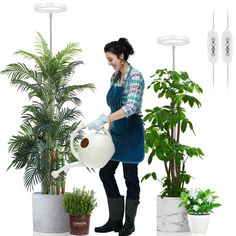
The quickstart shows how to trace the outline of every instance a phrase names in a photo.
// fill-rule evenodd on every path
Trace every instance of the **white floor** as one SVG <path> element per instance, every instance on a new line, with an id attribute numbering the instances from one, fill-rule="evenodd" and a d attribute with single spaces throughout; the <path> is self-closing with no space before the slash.
<path id="1" fill-rule="evenodd" d="M 155 235 L 158 236 L 213 236 L 213 234 L 200 234 L 184 233 L 165 233 L 159 232 Z M 33 232 L 33 236 L 68 236 L 72 234 L 67 233 L 55 234 L 41 233 L 37 232 Z M 92 232 L 90 232 L 89 236 L 95 235 L 99 236 L 100 235 L 105 235 L 109 236 L 116 235 L 116 236 L 119 234 L 117 233 L 112 232 L 110 233 L 99 233 L 99 234 Z M 142 236 L 137 232 L 135 232 L 131 235 L 134 236 Z M 83 236 L 87 236 L 89 235 L 85 235 Z"/>
<path id="2" fill-rule="evenodd" d="M 155 235 L 158 236 L 212 236 L 209 234 L 199 234 L 183 233 L 163 233 L 159 232 Z M 33 232 L 33 236 L 68 236 L 72 234 L 67 233 L 55 234 L 41 233 L 37 232 Z M 89 236 L 96 235 L 98 236 L 101 235 L 106 235 L 108 236 L 115 235 L 117 236 L 119 234 L 117 233 L 112 232 L 110 233 L 102 233 L 104 234 L 100 233 L 98 234 L 91 232 L 90 232 Z M 131 235 L 134 236 L 141 236 L 141 235 L 137 233 L 139 232 L 135 232 Z M 84 236 L 88 236 L 89 235 L 82 235 Z"/>

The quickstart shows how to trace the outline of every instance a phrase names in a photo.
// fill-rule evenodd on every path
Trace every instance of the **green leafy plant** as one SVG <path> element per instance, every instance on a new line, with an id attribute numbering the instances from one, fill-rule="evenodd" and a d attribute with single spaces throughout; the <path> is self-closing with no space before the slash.
<path id="1" fill-rule="evenodd" d="M 74 216 L 90 215 L 94 209 L 97 205 L 96 199 L 95 196 L 95 192 L 92 190 L 86 190 L 86 188 L 87 187 L 83 186 L 83 189 L 77 188 L 73 188 L 73 192 L 66 192 L 64 196 L 63 202 L 63 206 L 66 213 L 67 212 L 69 215 Z"/>
<path id="2" fill-rule="evenodd" d="M 190 189 L 189 191 L 187 190 L 181 192 L 181 196 L 180 198 L 181 202 L 178 206 L 183 206 L 186 210 L 188 214 L 208 214 L 213 213 L 213 209 L 221 206 L 221 204 L 217 203 L 215 203 L 215 199 L 219 197 L 213 194 L 216 192 L 210 190 L 210 189 L 205 190 L 199 189 Z"/>
<path id="3" fill-rule="evenodd" d="M 161 103 L 162 98 L 168 103 L 159 107 L 158 105 L 151 109 L 147 109 L 144 119 L 145 124 L 151 125 L 145 129 L 145 149 L 146 153 L 149 153 L 148 160 L 148 164 L 152 164 L 154 157 L 163 162 L 166 174 L 162 179 L 158 178 L 156 172 L 152 172 L 145 175 L 142 179 L 142 181 L 147 179 L 150 177 L 161 182 L 163 189 L 161 193 L 161 197 L 180 197 L 181 192 L 184 190 L 184 185 L 189 183 L 192 176 L 186 172 L 186 160 L 195 156 L 200 158 L 204 155 L 201 149 L 180 143 L 180 135 L 189 129 L 194 133 L 193 125 L 187 116 L 186 108 L 184 106 L 191 108 L 195 106 L 200 107 L 201 105 L 200 101 L 195 97 L 191 95 L 193 92 L 202 93 L 202 88 L 191 80 L 187 72 L 180 72 L 165 69 L 161 70 L 157 70 L 155 74 L 150 78 L 154 78 L 150 85 L 149 84 L 148 89 L 153 88 L 153 89 L 157 96 L 157 101 Z"/>
<path id="4" fill-rule="evenodd" d="M 24 184 L 27 190 L 33 190 L 36 184 L 41 183 L 43 194 L 57 194 L 64 193 L 65 189 L 65 174 L 61 175 L 57 180 L 51 176 L 51 172 L 60 168 L 67 162 L 72 162 L 76 160 L 71 153 L 69 143 L 70 135 L 76 128 L 80 122 L 78 120 L 82 114 L 78 108 L 81 104 L 81 100 L 77 95 L 85 89 L 94 89 L 94 84 L 72 85 L 69 84 L 77 66 L 84 62 L 73 59 L 81 50 L 78 43 L 70 43 L 62 50 L 53 56 L 46 42 L 40 33 L 38 33 L 35 45 L 35 53 L 22 50 L 18 50 L 15 54 L 33 62 L 34 68 L 30 69 L 25 63 L 20 62 L 7 65 L 5 70 L 1 71 L 1 75 L 7 75 L 11 84 L 15 86 L 20 90 L 27 93 L 31 104 L 23 106 L 22 121 L 18 135 L 13 135 L 9 142 L 9 152 L 11 152 L 13 160 L 8 168 L 13 167 L 17 169 L 25 168 L 24 177 Z M 83 133 L 78 133 L 76 139 L 77 141 L 82 138 Z"/>

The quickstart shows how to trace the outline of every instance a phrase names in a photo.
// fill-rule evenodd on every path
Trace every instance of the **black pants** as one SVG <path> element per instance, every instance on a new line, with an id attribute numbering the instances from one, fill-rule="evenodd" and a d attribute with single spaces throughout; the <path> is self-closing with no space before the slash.
<path id="1" fill-rule="evenodd" d="M 110 160 L 104 167 L 100 169 L 99 175 L 102 182 L 104 186 L 106 194 L 108 198 L 117 198 L 121 197 L 121 195 L 119 191 L 115 177 L 115 172 L 120 162 Z M 136 164 L 122 163 L 123 167 L 123 172 L 127 189 L 127 193 L 126 197 L 130 199 L 139 200 L 140 190 L 138 175 L 138 164 Z"/>

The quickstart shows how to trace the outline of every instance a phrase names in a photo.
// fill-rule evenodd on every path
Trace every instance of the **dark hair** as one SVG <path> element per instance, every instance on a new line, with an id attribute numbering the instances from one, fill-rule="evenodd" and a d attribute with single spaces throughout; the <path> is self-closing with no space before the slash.
<path id="1" fill-rule="evenodd" d="M 126 38 L 121 38 L 117 41 L 113 41 L 109 43 L 106 44 L 104 48 L 104 52 L 111 52 L 117 56 L 118 57 L 123 53 L 125 61 L 126 60 L 130 57 L 129 56 L 134 54 L 134 51 L 132 46 Z"/>

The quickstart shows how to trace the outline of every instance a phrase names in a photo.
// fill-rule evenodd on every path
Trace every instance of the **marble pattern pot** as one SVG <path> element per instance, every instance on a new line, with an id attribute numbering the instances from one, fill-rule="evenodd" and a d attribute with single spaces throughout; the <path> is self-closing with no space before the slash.
<path id="1" fill-rule="evenodd" d="M 180 202 L 180 198 L 176 197 L 167 197 L 161 198 L 159 195 L 157 198 L 157 231 L 162 232 L 188 232 L 190 231 L 188 223 L 186 210 L 183 207 L 179 207 Z"/>

